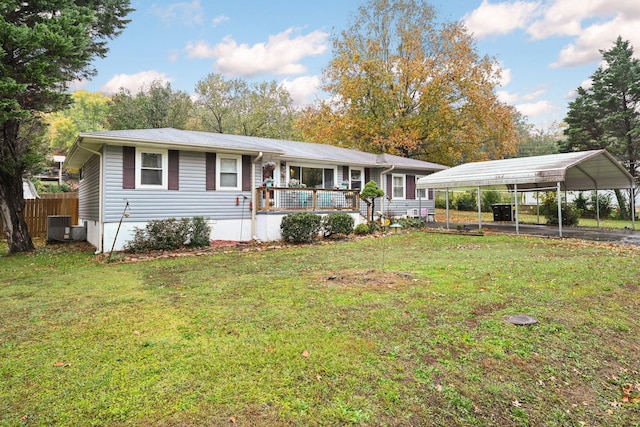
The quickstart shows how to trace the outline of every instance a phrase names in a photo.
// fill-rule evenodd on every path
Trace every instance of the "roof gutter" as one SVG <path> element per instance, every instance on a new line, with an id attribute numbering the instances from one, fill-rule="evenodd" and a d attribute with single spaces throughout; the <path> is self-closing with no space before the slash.
<path id="1" fill-rule="evenodd" d="M 261 151 L 256 158 L 252 160 L 251 181 L 251 198 L 252 203 L 251 216 L 251 235 L 252 239 L 257 240 L 256 232 L 257 226 L 256 222 L 257 220 L 257 208 L 258 200 L 255 199 L 256 193 L 256 170 L 255 165 L 262 161 L 263 156 L 263 152 Z"/>

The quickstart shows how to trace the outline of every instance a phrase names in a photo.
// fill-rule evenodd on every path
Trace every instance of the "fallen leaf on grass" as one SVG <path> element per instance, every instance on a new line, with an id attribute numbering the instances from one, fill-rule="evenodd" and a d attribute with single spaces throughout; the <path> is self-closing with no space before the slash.
<path id="1" fill-rule="evenodd" d="M 230 422 L 232 423 L 236 423 L 236 418 L 235 416 L 231 416 L 229 419 Z"/>
<path id="2" fill-rule="evenodd" d="M 523 407 L 522 406 L 522 403 L 517 399 L 512 402 L 512 406 L 519 408 Z"/>
<path id="3" fill-rule="evenodd" d="M 628 383 L 622 386 L 622 402 L 639 403 L 640 401 L 640 384 L 633 385 Z"/>
<path id="4" fill-rule="evenodd" d="M 310 353 L 306 350 L 304 350 L 301 355 L 304 357 L 308 358 L 310 355 Z"/>
<path id="5" fill-rule="evenodd" d="M 70 367 L 71 365 L 70 363 L 62 362 L 63 361 L 59 361 L 55 363 L 54 362 L 53 367 Z"/>

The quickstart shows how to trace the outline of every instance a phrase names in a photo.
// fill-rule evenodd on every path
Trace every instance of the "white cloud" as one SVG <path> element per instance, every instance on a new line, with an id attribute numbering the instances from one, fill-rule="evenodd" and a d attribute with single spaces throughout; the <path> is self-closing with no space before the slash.
<path id="1" fill-rule="evenodd" d="M 290 94 L 293 100 L 295 106 L 303 106 L 308 105 L 314 102 L 319 90 L 321 82 L 321 78 L 318 76 L 303 76 L 293 79 L 285 79 L 280 83 Z"/>
<path id="2" fill-rule="evenodd" d="M 495 34 L 507 34 L 517 29 L 524 29 L 538 14 L 539 2 L 525 1 L 501 2 L 492 3 L 488 0 L 483 0 L 481 5 L 472 12 L 465 15 L 462 20 L 469 31 L 473 33 L 476 37 L 481 38 Z"/>
<path id="3" fill-rule="evenodd" d="M 132 74 L 118 74 L 113 77 L 102 87 L 100 91 L 106 94 L 114 94 L 120 91 L 121 88 L 126 89 L 135 94 L 138 93 L 143 86 L 148 85 L 154 81 L 170 82 L 174 80 L 164 73 L 153 70 Z"/>
<path id="4" fill-rule="evenodd" d="M 526 103 L 515 105 L 515 108 L 522 114 L 530 118 L 533 118 L 551 114 L 558 111 L 560 108 L 547 100 L 541 100 L 534 103 Z"/>
<path id="5" fill-rule="evenodd" d="M 598 61 L 603 57 L 598 50 L 606 50 L 611 48 L 618 36 L 630 41 L 633 46 L 640 46 L 640 34 L 637 30 L 640 25 L 640 19 L 632 20 L 618 16 L 614 19 L 606 22 L 593 24 L 585 28 L 575 40 L 574 42 L 564 47 L 560 52 L 556 61 L 550 65 L 553 67 L 567 67 L 584 65 Z M 638 51 L 635 52 L 637 58 Z"/>
<path id="6" fill-rule="evenodd" d="M 224 15 L 220 15 L 212 19 L 212 25 L 215 27 L 224 22 L 226 22 L 230 20 L 230 18 Z"/>
<path id="7" fill-rule="evenodd" d="M 222 42 L 212 47 L 205 41 L 187 44 L 186 48 L 189 58 L 203 59 L 208 58 L 216 60 L 215 68 L 223 74 L 250 77 L 262 74 L 303 74 L 307 68 L 298 61 L 308 56 L 319 55 L 325 52 L 328 48 L 327 39 L 329 34 L 319 31 L 315 31 L 303 36 L 294 36 L 294 29 L 290 28 L 283 32 L 269 37 L 268 42 L 251 45 L 244 43 L 239 44 L 230 36 L 224 38 Z"/>
<path id="8" fill-rule="evenodd" d="M 160 18 L 165 25 L 169 27 L 176 23 L 186 26 L 201 25 L 203 24 L 203 17 L 204 13 L 201 6 L 200 0 L 194 0 L 190 2 L 178 2 L 170 4 L 166 6 L 161 6 L 154 4 L 151 8 L 151 13 L 160 17 Z"/>

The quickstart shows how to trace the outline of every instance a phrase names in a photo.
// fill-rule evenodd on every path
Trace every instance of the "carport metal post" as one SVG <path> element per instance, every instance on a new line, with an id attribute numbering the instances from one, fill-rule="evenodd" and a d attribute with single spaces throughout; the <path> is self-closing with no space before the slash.
<path id="1" fill-rule="evenodd" d="M 449 189 L 447 186 L 445 190 L 446 208 L 446 220 L 447 230 L 449 230 L 449 223 L 450 219 L 449 214 Z"/>
<path id="2" fill-rule="evenodd" d="M 516 234 L 519 235 L 519 217 L 518 196 L 518 189 L 517 184 L 514 184 L 514 192 L 515 212 L 515 218 Z"/>
<path id="3" fill-rule="evenodd" d="M 562 196 L 561 189 L 561 182 L 557 182 L 557 192 L 558 212 L 559 233 L 559 237 L 562 238 L 562 219 L 561 200 L 561 194 Z"/>
<path id="4" fill-rule="evenodd" d="M 600 213 L 598 195 L 598 190 L 596 186 L 595 193 L 595 198 L 597 223 L 597 227 L 599 230 L 600 226 Z"/>
<path id="5" fill-rule="evenodd" d="M 477 196 L 478 216 L 478 224 L 479 230 L 482 230 L 482 214 L 481 207 L 482 209 L 481 196 L 481 188 L 482 187 L 478 186 L 477 191 Z"/>

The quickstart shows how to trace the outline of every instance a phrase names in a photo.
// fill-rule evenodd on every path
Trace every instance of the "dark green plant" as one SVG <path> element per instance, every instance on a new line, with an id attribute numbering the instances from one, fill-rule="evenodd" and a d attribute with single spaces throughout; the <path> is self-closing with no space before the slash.
<path id="1" fill-rule="evenodd" d="M 500 192 L 493 190 L 482 191 L 481 199 L 482 197 L 482 203 L 481 208 L 483 212 L 492 212 L 492 205 L 501 203 L 502 198 Z"/>
<path id="2" fill-rule="evenodd" d="M 554 192 L 546 192 L 542 197 L 542 203 L 540 207 L 540 212 L 547 218 L 547 224 L 556 225 L 559 223 L 558 216 L 558 209 L 556 193 Z M 579 222 L 580 213 L 578 209 L 569 204 L 563 203 L 561 207 L 562 220 L 562 224 L 570 226 L 573 225 L 577 225 Z"/>
<path id="3" fill-rule="evenodd" d="M 422 228 L 426 225 L 425 224 L 424 220 L 417 218 L 411 218 L 407 217 L 409 218 L 400 218 L 395 221 L 397 223 L 401 225 L 403 229 L 415 229 Z"/>
<path id="4" fill-rule="evenodd" d="M 375 181 L 370 181 L 365 184 L 365 186 L 360 194 L 361 198 L 369 205 L 370 209 L 370 217 L 369 219 L 372 223 L 375 211 L 375 200 L 380 197 L 384 196 L 384 191 L 379 187 Z"/>
<path id="5" fill-rule="evenodd" d="M 294 243 L 311 243 L 318 235 L 322 226 L 322 221 L 321 216 L 308 212 L 302 212 L 298 213 L 290 214 L 283 218 L 280 227 L 282 240 Z"/>
<path id="6" fill-rule="evenodd" d="M 369 225 L 364 223 L 361 223 L 356 226 L 353 233 L 359 236 L 366 235 L 370 233 L 370 229 Z"/>
<path id="7" fill-rule="evenodd" d="M 465 192 L 455 197 L 454 204 L 457 210 L 462 211 L 472 211 L 477 210 L 477 197 L 475 192 Z"/>
<path id="8" fill-rule="evenodd" d="M 583 192 L 579 192 L 573 202 L 574 206 L 579 212 L 581 216 L 585 216 L 589 217 L 591 213 L 590 204 L 591 204 L 591 200 L 585 196 Z"/>
<path id="9" fill-rule="evenodd" d="M 193 218 L 183 218 L 179 220 L 172 218 L 161 220 L 155 220 L 151 221 L 143 228 L 135 228 L 134 238 L 125 244 L 125 251 L 132 253 L 140 253 L 155 250 L 173 250 L 183 248 L 198 248 L 208 246 L 210 241 L 209 238 L 211 229 L 203 217 L 195 217 Z"/>
<path id="10" fill-rule="evenodd" d="M 354 221 L 353 217 L 348 214 L 344 213 L 332 213 L 327 215 L 322 219 L 322 223 L 323 233 L 326 238 L 334 234 L 340 234 L 349 235 L 353 231 L 354 225 Z"/>

